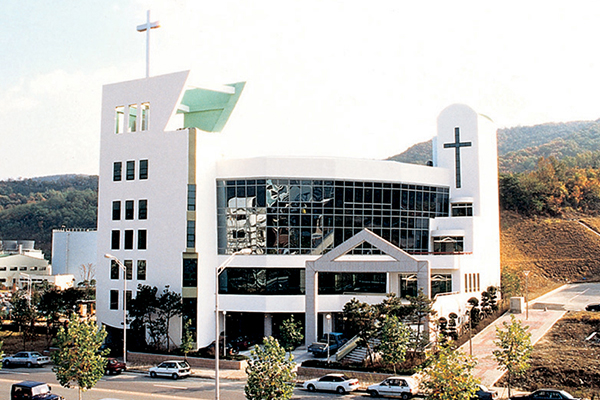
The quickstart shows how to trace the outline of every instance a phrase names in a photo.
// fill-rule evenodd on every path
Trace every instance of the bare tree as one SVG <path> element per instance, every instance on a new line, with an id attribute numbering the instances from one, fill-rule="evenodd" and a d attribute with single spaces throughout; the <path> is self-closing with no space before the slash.
<path id="1" fill-rule="evenodd" d="M 95 278 L 96 268 L 95 264 L 89 263 L 85 264 L 81 264 L 79 268 L 81 277 L 82 277 L 83 282 L 87 282 L 89 285 Z"/>

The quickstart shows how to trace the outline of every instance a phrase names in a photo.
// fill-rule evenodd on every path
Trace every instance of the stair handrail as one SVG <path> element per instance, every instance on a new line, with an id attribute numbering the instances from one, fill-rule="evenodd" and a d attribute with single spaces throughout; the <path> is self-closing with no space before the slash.
<path id="1" fill-rule="evenodd" d="M 336 361 L 340 361 L 342 359 L 347 355 L 353 350 L 356 348 L 360 339 L 359 336 L 355 336 L 352 338 L 342 346 L 339 348 L 336 354 Z"/>

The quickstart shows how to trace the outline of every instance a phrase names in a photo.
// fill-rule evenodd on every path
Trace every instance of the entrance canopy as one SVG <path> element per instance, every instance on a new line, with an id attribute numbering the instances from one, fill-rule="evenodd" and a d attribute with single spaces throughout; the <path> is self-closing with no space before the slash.
<path id="1" fill-rule="evenodd" d="M 422 289 L 424 294 L 430 296 L 430 268 L 429 261 L 418 260 L 398 247 L 375 234 L 367 229 L 363 230 L 316 260 L 306 262 L 306 320 L 305 325 L 306 341 L 307 345 L 317 340 L 317 318 L 319 310 L 318 280 L 320 272 L 357 273 L 388 273 L 388 282 L 390 282 L 390 273 L 410 273 L 416 275 L 418 287 Z M 375 249 L 388 256 L 384 259 L 379 255 L 370 259 L 363 255 L 355 257 L 347 253 L 367 242 Z"/>

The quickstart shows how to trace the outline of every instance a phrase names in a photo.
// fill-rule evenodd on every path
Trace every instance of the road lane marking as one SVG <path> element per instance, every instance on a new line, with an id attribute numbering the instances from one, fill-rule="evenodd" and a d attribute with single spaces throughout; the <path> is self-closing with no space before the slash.
<path id="1" fill-rule="evenodd" d="M 169 385 L 155 384 L 152 386 L 157 387 L 168 388 L 173 389 L 188 390 L 188 387 L 183 387 L 179 386 Z"/>

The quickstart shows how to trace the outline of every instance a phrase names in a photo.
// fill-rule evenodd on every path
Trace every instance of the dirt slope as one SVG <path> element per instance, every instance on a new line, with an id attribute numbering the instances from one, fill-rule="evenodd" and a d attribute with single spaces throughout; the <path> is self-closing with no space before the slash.
<path id="1" fill-rule="evenodd" d="M 562 219 L 540 218 L 524 218 L 517 214 L 509 212 L 503 212 L 501 216 L 501 262 L 503 271 L 511 273 L 523 281 L 523 271 L 531 271 L 528 282 L 530 294 L 532 298 L 566 282 L 582 280 L 600 280 L 600 236 L 586 226 L 595 228 L 600 232 L 600 218 L 576 218 Z M 586 225 L 579 222 L 581 219 Z"/>

